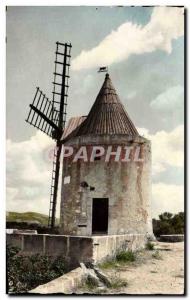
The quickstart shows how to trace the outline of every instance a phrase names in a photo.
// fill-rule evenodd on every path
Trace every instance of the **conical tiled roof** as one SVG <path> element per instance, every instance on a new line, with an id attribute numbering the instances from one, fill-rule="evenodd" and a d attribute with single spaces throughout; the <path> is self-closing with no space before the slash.
<path id="1" fill-rule="evenodd" d="M 118 96 L 109 76 L 109 74 L 106 74 L 104 82 L 97 97 L 95 102 L 92 107 L 86 119 L 82 123 L 79 127 L 75 134 L 75 136 L 87 135 L 92 134 L 125 134 L 134 136 L 135 135 L 139 135 L 134 125 L 128 115 Z"/>

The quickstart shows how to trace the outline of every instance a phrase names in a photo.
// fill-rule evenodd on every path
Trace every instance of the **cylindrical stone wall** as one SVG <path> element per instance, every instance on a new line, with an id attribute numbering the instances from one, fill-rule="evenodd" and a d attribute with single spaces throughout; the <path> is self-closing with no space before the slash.
<path id="1" fill-rule="evenodd" d="M 79 235 L 89 236 L 92 235 L 92 204 L 93 198 L 109 198 L 108 221 L 108 235 L 121 234 L 147 234 L 152 235 L 151 202 L 151 146 L 150 141 L 142 137 L 138 136 L 134 138 L 126 135 L 92 135 L 73 138 L 64 145 L 74 147 L 74 152 L 72 156 L 64 159 L 63 164 L 63 172 L 61 198 L 60 230 L 62 234 Z M 122 148 L 119 161 L 115 161 L 115 155 L 111 156 L 111 160 L 105 163 L 105 154 L 101 159 L 90 162 L 90 157 L 93 146 L 103 146 L 106 154 L 108 147 L 112 146 L 112 151 L 116 151 L 118 146 Z M 74 156 L 82 146 L 87 147 L 88 161 L 79 160 L 73 163 Z M 125 146 L 131 147 L 129 161 L 122 161 L 126 155 Z M 88 187 L 81 186 L 81 182 L 86 182 Z M 139 157 L 135 157 L 138 151 L 137 148 L 140 149 Z"/>

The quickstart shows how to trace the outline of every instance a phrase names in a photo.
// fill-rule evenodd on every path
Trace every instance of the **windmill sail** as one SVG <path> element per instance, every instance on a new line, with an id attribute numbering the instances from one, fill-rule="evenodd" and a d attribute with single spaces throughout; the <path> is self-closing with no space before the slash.
<path id="1" fill-rule="evenodd" d="M 71 44 L 67 44 L 67 43 L 63 44 L 58 42 L 56 44 L 56 49 L 55 56 L 56 54 L 55 62 L 55 66 L 53 86 L 53 106 L 54 106 L 56 110 L 58 110 L 60 114 L 59 125 L 60 129 L 65 127 L 66 117 L 66 112 L 68 93 L 68 87 L 69 89 L 68 81 L 70 77 L 69 74 L 70 61 L 71 55 L 70 56 L 71 50 Z M 52 115 L 52 120 L 54 123 L 54 119 Z"/>
<path id="2" fill-rule="evenodd" d="M 50 201 L 49 218 L 48 225 L 54 228 L 55 224 L 56 207 L 58 187 L 60 166 L 60 159 L 62 147 L 61 137 L 63 132 L 65 128 L 68 91 L 69 85 L 68 86 L 70 61 L 71 55 L 71 44 L 65 43 L 56 42 L 55 63 L 54 77 L 53 84 L 53 92 L 52 90 L 53 97 L 51 102 L 42 91 L 37 87 L 35 95 L 33 101 L 30 105 L 29 113 L 26 121 L 33 126 L 45 133 L 56 141 L 56 145 L 54 153 L 51 190 L 50 197 Z"/>
<path id="3" fill-rule="evenodd" d="M 27 122 L 35 127 L 45 133 L 52 138 L 52 131 L 55 130 L 61 134 L 61 132 L 58 126 L 59 124 L 59 112 L 53 105 L 53 104 L 39 88 L 37 86 L 35 95 L 32 104 L 30 104 L 30 108 L 28 116 L 26 120 L 26 122 Z"/>
<path id="4" fill-rule="evenodd" d="M 59 131 L 63 132 L 65 128 L 66 118 L 66 113 L 68 93 L 69 84 L 68 86 L 69 72 L 70 62 L 71 54 L 70 56 L 71 50 L 71 44 L 64 44 L 57 42 L 56 45 L 56 49 L 55 56 L 56 54 L 55 65 L 54 77 L 53 86 L 53 106 L 59 113 L 59 120 L 58 125 Z M 60 159 L 62 147 L 61 137 L 59 132 L 55 130 L 53 135 L 57 140 L 56 147 L 54 152 L 54 156 L 52 176 L 52 180 L 50 198 L 49 218 L 48 222 L 48 226 L 55 227 L 56 210 L 57 198 L 59 178 L 60 166 Z M 52 113 L 52 122 L 54 122 L 54 117 Z M 59 133 L 57 137 L 57 132 Z"/>

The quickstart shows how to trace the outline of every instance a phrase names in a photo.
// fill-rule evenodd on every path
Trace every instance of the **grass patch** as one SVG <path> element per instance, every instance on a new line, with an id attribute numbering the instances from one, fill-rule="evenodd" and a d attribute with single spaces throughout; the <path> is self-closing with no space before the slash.
<path id="1" fill-rule="evenodd" d="M 121 252 L 116 255 L 116 259 L 118 262 L 122 262 L 126 263 L 127 262 L 131 262 L 135 261 L 136 257 L 135 259 L 135 254 L 131 251 L 123 251 Z"/>
<path id="2" fill-rule="evenodd" d="M 128 285 L 127 281 L 123 280 L 121 277 L 116 274 L 114 275 L 116 276 L 111 277 L 111 283 L 110 288 L 116 289 L 120 288 L 125 287 Z"/>
<path id="3" fill-rule="evenodd" d="M 133 262 L 137 259 L 136 258 L 135 254 L 131 251 L 122 251 L 116 255 L 115 259 L 111 259 L 104 262 L 98 265 L 102 269 L 106 269 L 117 268 L 121 266 L 122 264 L 126 264 L 132 262 Z"/>
<path id="4" fill-rule="evenodd" d="M 123 280 L 119 279 L 114 279 L 111 284 L 111 288 L 116 289 L 120 288 L 125 287 L 127 286 L 127 282 Z"/>
<path id="5" fill-rule="evenodd" d="M 122 279 L 116 274 L 110 278 L 110 282 L 111 282 L 109 286 L 109 288 L 113 289 L 117 289 L 128 286 L 126 281 Z M 82 285 L 82 289 L 85 289 L 92 292 L 96 292 L 97 291 L 98 293 L 98 286 L 96 282 L 94 282 L 92 278 L 88 277 L 85 282 L 83 286 Z M 106 291 L 106 286 L 105 289 Z"/>
<path id="6" fill-rule="evenodd" d="M 146 246 L 146 250 L 154 251 L 152 250 L 154 250 L 154 244 L 150 242 L 147 242 Z"/>
<path id="7" fill-rule="evenodd" d="M 87 277 L 86 281 L 85 282 L 85 287 L 89 290 L 93 290 L 97 288 L 98 286 L 96 282 L 90 277 Z"/>
<path id="8" fill-rule="evenodd" d="M 159 260 L 163 259 L 162 258 L 162 257 L 159 251 L 157 250 L 152 254 L 152 258 Z"/>
<path id="9" fill-rule="evenodd" d="M 79 288 L 79 290 L 84 291 L 82 292 L 87 292 L 95 294 L 99 294 L 104 293 L 107 289 L 107 287 L 102 285 L 103 286 L 99 286 L 96 280 L 95 279 L 94 281 L 92 277 L 88 276 L 83 283 Z"/>
<path id="10" fill-rule="evenodd" d="M 116 260 L 114 258 L 113 260 L 109 260 L 104 262 L 100 264 L 99 265 L 100 268 L 105 269 L 115 268 L 118 267 L 118 264 Z"/>

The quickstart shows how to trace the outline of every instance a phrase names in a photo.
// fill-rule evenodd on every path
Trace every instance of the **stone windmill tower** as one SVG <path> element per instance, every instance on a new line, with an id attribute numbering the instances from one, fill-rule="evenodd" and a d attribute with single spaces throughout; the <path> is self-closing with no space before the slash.
<path id="1" fill-rule="evenodd" d="M 96 99 L 87 117 L 70 118 L 62 139 L 65 146 L 71 146 L 75 149 L 72 156 L 64 158 L 61 200 L 61 214 L 60 219 L 61 233 L 71 235 L 80 236 L 103 235 L 138 235 L 147 236 L 147 234 L 152 235 L 151 204 L 151 146 L 150 141 L 140 136 L 120 100 L 108 74 L 106 74 L 104 82 Z M 87 161 L 81 160 L 73 161 L 73 157 L 81 147 L 86 148 L 88 158 Z M 98 146 L 104 147 L 105 152 L 101 157 L 98 153 Z M 137 147 L 139 150 L 139 157 L 138 161 L 133 160 Z M 126 146 L 130 151 L 127 161 L 125 160 L 126 152 L 124 152 Z M 95 147 L 97 156 L 92 160 L 92 155 L 93 147 Z M 110 156 L 106 162 L 106 156 Z"/>

